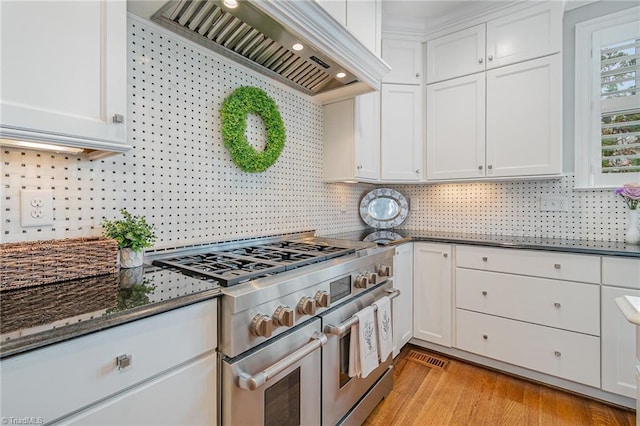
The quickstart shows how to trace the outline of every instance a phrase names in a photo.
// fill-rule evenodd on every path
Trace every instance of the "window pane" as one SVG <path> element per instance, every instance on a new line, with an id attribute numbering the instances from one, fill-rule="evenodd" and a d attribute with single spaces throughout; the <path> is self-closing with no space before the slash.
<path id="1" fill-rule="evenodd" d="M 617 113 L 606 113 L 602 115 L 602 137 L 601 141 L 602 153 L 602 173 L 611 173 L 640 172 L 640 109 Z"/>

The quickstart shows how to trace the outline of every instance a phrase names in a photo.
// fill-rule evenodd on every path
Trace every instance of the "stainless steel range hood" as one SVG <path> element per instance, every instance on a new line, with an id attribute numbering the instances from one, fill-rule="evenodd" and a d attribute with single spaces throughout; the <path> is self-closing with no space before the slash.
<path id="1" fill-rule="evenodd" d="M 155 1 L 129 2 L 129 10 L 222 55 L 311 96 L 324 103 L 365 93 L 379 89 L 382 76 L 390 70 L 387 64 L 370 51 L 313 0 L 271 1 L 239 1 L 236 8 L 230 9 L 220 0 L 177 0 L 166 3 Z M 292 49 L 297 42 L 304 48 L 298 51 Z M 345 75 L 338 78 L 338 72 Z"/>

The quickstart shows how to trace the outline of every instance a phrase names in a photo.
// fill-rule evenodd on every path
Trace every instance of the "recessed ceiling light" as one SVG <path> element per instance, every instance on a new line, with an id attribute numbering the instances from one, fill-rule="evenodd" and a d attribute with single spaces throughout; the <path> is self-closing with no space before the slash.
<path id="1" fill-rule="evenodd" d="M 237 8 L 238 4 L 237 0 L 224 0 L 223 3 L 225 6 L 231 9 Z"/>
<path id="2" fill-rule="evenodd" d="M 338 72 L 336 75 L 337 78 L 344 78 L 346 75 L 346 73 L 342 72 Z"/>
<path id="3" fill-rule="evenodd" d="M 292 49 L 296 51 L 300 51 L 304 49 L 304 47 L 303 45 L 299 43 L 296 43 L 292 45 Z"/>

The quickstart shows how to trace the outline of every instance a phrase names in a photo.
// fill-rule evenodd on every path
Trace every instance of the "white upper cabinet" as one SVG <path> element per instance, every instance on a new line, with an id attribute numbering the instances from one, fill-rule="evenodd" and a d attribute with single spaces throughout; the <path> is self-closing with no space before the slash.
<path id="1" fill-rule="evenodd" d="M 126 1 L 93 0 L 78 2 L 23 1 L 2 2 L 1 51 L 1 65 L 2 81 L 0 107 L 0 132 L 2 138 L 50 143 L 93 150 L 96 158 L 106 152 L 122 152 L 131 148 L 125 145 L 127 104 L 126 87 Z"/>
<path id="2" fill-rule="evenodd" d="M 484 177 L 485 151 L 485 73 L 478 73 L 472 75 L 429 85 L 427 87 L 426 101 L 427 109 L 427 179 L 448 179 L 478 177 Z"/>
<path id="3" fill-rule="evenodd" d="M 339 23 L 346 27 L 346 4 L 346 0 L 316 0 L 317 3 L 335 19 Z"/>
<path id="4" fill-rule="evenodd" d="M 427 59 L 426 63 L 427 75 L 427 84 L 445 80 L 456 77 L 483 71 L 485 70 L 485 23 L 436 39 L 430 40 L 427 44 Z"/>
<path id="5" fill-rule="evenodd" d="M 382 77 L 382 83 L 418 85 L 422 83 L 423 62 L 422 47 L 422 43 L 417 41 L 389 39 L 382 39 L 382 57 L 392 69 L 389 73 Z"/>
<path id="6" fill-rule="evenodd" d="M 555 1 L 539 5 L 487 22 L 487 44 L 486 51 L 487 59 L 486 63 L 488 69 L 524 61 L 546 55 L 560 52 L 562 45 L 562 2 Z"/>
<path id="7" fill-rule="evenodd" d="M 316 2 L 338 22 L 345 27 L 370 50 L 380 57 L 381 50 L 381 0 L 316 0 Z"/>
<path id="8" fill-rule="evenodd" d="M 370 181 L 378 181 L 380 172 L 380 96 L 378 92 L 359 96 L 354 99 L 349 99 L 325 105 L 323 117 L 324 133 L 323 155 L 324 167 L 324 181 L 331 182 L 338 182 L 359 180 Z"/>
<path id="9" fill-rule="evenodd" d="M 561 148 L 562 144 L 561 109 L 561 59 L 560 54 L 542 58 L 488 71 L 487 78 L 486 176 L 500 177 L 554 174 L 561 172 Z"/>
<path id="10" fill-rule="evenodd" d="M 422 180 L 424 165 L 423 138 L 422 95 L 423 88 L 419 86 L 392 84 L 383 84 L 381 92 L 381 180 L 386 181 L 418 181 Z"/>
<path id="11" fill-rule="evenodd" d="M 532 6 L 466 29 L 431 40 L 427 41 L 427 80 L 428 84 L 528 60 L 560 52 L 562 43 L 562 2 L 546 2 Z"/>

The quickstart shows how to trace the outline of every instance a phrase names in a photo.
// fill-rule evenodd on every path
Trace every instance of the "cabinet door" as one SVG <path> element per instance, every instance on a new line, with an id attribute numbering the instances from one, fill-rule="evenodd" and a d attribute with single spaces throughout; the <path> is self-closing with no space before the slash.
<path id="1" fill-rule="evenodd" d="M 424 166 L 423 161 L 422 102 L 422 90 L 421 86 L 394 85 L 382 84 L 381 96 L 381 179 L 392 181 L 417 181 L 421 180 Z"/>
<path id="2" fill-rule="evenodd" d="M 323 136 L 324 140 L 323 147 L 323 164 L 324 172 L 323 176 L 325 181 L 332 182 L 350 180 L 354 178 L 355 161 L 354 154 L 355 137 L 354 133 L 355 107 L 355 103 L 354 99 L 348 99 L 341 101 L 329 104 L 323 106 Z"/>
<path id="3" fill-rule="evenodd" d="M 401 293 L 397 298 L 393 300 L 393 357 L 397 356 L 402 348 L 412 338 L 413 302 L 413 243 L 404 243 L 397 247 L 393 262 L 394 282 L 394 288 L 399 289 Z"/>
<path id="4" fill-rule="evenodd" d="M 562 2 L 546 2 L 544 4 L 528 8 L 488 22 L 487 27 L 487 68 L 494 68 L 554 53 L 560 52 L 562 45 Z"/>
<path id="5" fill-rule="evenodd" d="M 346 2 L 346 27 L 351 32 L 370 50 L 380 56 L 381 38 L 381 5 L 380 1 L 376 0 L 358 1 L 350 0 Z"/>
<path id="6" fill-rule="evenodd" d="M 364 180 L 378 180 L 380 173 L 380 92 L 374 92 L 368 94 L 359 96 L 355 98 L 355 121 L 354 126 L 355 135 L 354 139 L 355 147 L 355 176 Z"/>
<path id="7" fill-rule="evenodd" d="M 421 76 L 423 67 L 422 62 L 422 44 L 416 41 L 387 39 L 382 39 L 382 58 L 391 66 L 392 70 L 381 79 L 383 83 L 419 85 L 422 81 Z"/>
<path id="8" fill-rule="evenodd" d="M 1 49 L 2 76 L 0 120 L 3 133 L 8 137 L 40 141 L 54 141 L 74 146 L 101 148 L 95 145 L 114 143 L 123 144 L 126 136 L 124 123 L 114 123 L 114 114 L 126 115 L 126 1 L 96 1 L 70 2 L 30 1 L 2 2 Z"/>
<path id="9" fill-rule="evenodd" d="M 558 54 L 539 59 L 496 69 L 487 72 L 487 125 L 486 134 L 487 140 L 486 157 L 487 176 L 517 176 L 559 174 L 561 170 L 562 136 L 561 119 L 561 86 L 562 82 L 561 69 L 561 58 Z"/>
<path id="10" fill-rule="evenodd" d="M 415 338 L 445 346 L 450 347 L 452 338 L 452 294 L 451 271 L 451 249 L 450 245 L 416 242 L 414 246 L 414 287 L 413 334 Z"/>
<path id="11" fill-rule="evenodd" d="M 317 3 L 326 11 L 338 22 L 344 26 L 346 26 L 346 0 L 316 0 Z"/>
<path id="12" fill-rule="evenodd" d="M 217 421 L 216 380 L 216 353 L 212 352 L 206 356 L 174 370 L 124 393 L 100 403 L 69 418 L 63 420 L 63 424 L 124 425 L 215 425 Z"/>
<path id="13" fill-rule="evenodd" d="M 485 175 L 484 167 L 485 161 L 485 73 L 479 73 L 473 75 L 430 85 L 427 86 L 427 143 L 427 179 L 448 179 L 481 177 Z"/>
<path id="14" fill-rule="evenodd" d="M 427 84 L 478 72 L 485 70 L 485 24 L 481 24 L 476 26 L 445 36 L 427 42 Z"/>
<path id="15" fill-rule="evenodd" d="M 635 326 L 627 321 L 615 302 L 615 298 L 627 295 L 640 297 L 640 290 L 634 290 L 603 286 L 601 296 L 602 301 L 601 314 L 602 318 L 601 331 L 602 373 L 602 389 L 614 393 L 636 399 L 636 374 L 635 367 L 638 362 L 636 358 L 636 333 Z"/>

